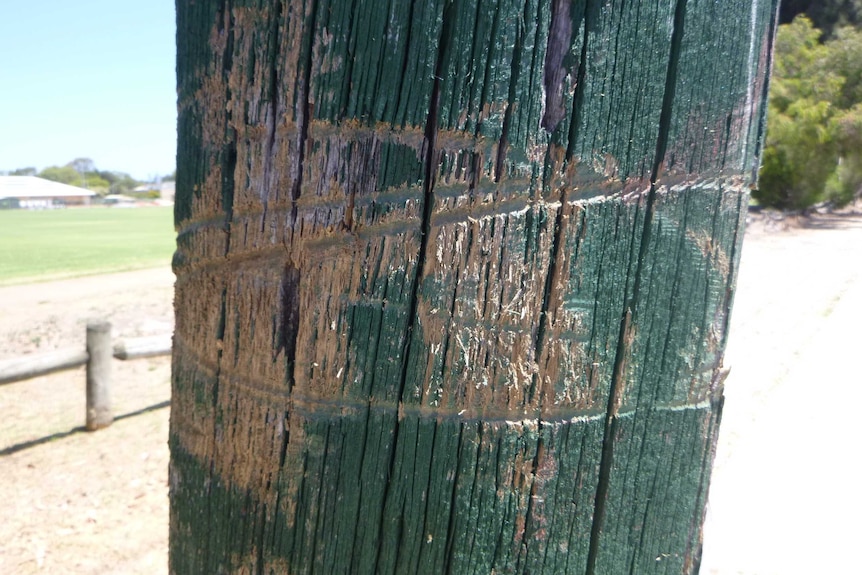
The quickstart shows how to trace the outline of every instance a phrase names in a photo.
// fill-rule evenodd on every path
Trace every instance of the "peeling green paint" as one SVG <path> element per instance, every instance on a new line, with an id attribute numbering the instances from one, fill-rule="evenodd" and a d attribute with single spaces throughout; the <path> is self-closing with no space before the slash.
<path id="1" fill-rule="evenodd" d="M 345 2 L 336 0 L 178 1 L 178 87 L 177 278 L 171 435 L 171 573 L 696 573 L 706 492 L 722 402 L 721 367 L 750 182 L 758 160 L 776 2 L 733 0 L 732 8 L 700 0 L 454 0 Z"/>

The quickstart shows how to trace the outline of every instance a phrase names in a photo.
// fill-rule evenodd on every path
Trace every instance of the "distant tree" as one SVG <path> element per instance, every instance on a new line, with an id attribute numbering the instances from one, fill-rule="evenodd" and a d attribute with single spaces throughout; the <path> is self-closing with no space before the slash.
<path id="1" fill-rule="evenodd" d="M 780 5 L 779 14 L 779 24 L 786 24 L 791 22 L 799 15 L 805 13 L 812 2 L 812 0 L 783 0 Z"/>
<path id="2" fill-rule="evenodd" d="M 96 171 L 96 167 L 94 161 L 89 158 L 76 158 L 67 164 L 67 166 L 70 166 L 80 173 L 83 174 Z"/>
<path id="3" fill-rule="evenodd" d="M 820 43 L 821 33 L 807 17 L 798 17 L 791 24 L 780 26 L 776 42 L 775 63 L 768 118 L 767 138 L 758 186 L 753 195 L 763 205 L 785 209 L 804 209 L 819 202 L 828 201 L 840 205 L 852 200 L 862 184 L 862 32 L 848 28 L 838 31 L 834 38 L 824 43 Z"/>
<path id="4" fill-rule="evenodd" d="M 824 38 L 832 38 L 840 28 L 847 26 L 859 26 L 862 22 L 862 0 L 820 0 L 811 2 L 805 13 L 811 19 L 815 26 L 823 31 Z"/>
<path id="5" fill-rule="evenodd" d="M 830 38 L 841 28 L 845 26 L 862 26 L 862 0 L 785 0 L 781 3 L 780 14 L 780 22 L 784 24 L 792 22 L 798 15 L 805 14 L 821 32 L 825 38 Z"/>
<path id="6" fill-rule="evenodd" d="M 124 172 L 108 170 L 97 170 L 94 160 L 87 158 L 77 158 L 63 166 L 50 166 L 37 173 L 35 168 L 22 168 L 14 171 L 11 175 L 37 175 L 42 178 L 66 184 L 85 188 L 95 192 L 100 195 L 105 195 L 109 193 L 126 194 L 130 192 L 140 185 L 140 182 Z"/>
<path id="7" fill-rule="evenodd" d="M 795 102 L 783 112 L 773 109 L 769 109 L 767 144 L 764 151 L 759 184 L 754 196 L 761 204 L 782 209 L 804 209 L 823 199 L 827 183 L 837 166 L 835 144 L 831 135 L 829 106 L 827 102 L 813 102 L 803 99 Z"/>
<path id="8" fill-rule="evenodd" d="M 75 168 L 70 165 L 60 167 L 56 166 L 47 167 L 37 174 L 40 177 L 49 180 L 70 185 L 79 185 L 81 182 L 81 175 Z"/>
<path id="9" fill-rule="evenodd" d="M 858 196 L 862 190 L 862 102 L 857 104 L 837 116 L 834 122 L 835 140 L 839 151 L 838 164 L 826 187 L 825 193 L 826 199 L 838 205 L 846 204 Z"/>
<path id="10" fill-rule="evenodd" d="M 764 150 L 759 182 L 755 196 L 762 204 L 783 209 L 802 209 L 819 201 L 825 189 L 826 183 L 837 165 L 830 124 L 832 113 L 831 104 L 840 90 L 841 79 L 825 67 L 827 48 L 819 42 L 820 33 L 806 17 L 799 17 L 790 24 L 779 27 L 775 48 L 775 63 L 771 89 L 766 146 Z"/>
<path id="11" fill-rule="evenodd" d="M 840 89 L 834 100 L 835 105 L 842 109 L 849 109 L 858 103 L 862 101 L 862 29 L 846 27 L 836 31 L 834 38 L 826 42 L 825 66 L 843 80 Z"/>
<path id="12" fill-rule="evenodd" d="M 108 193 L 110 188 L 110 183 L 101 177 L 98 172 L 94 171 L 86 172 L 80 172 L 73 166 L 74 161 L 62 167 L 52 166 L 45 168 L 37 176 L 50 180 L 66 184 L 85 188 L 95 192 L 100 195 L 104 195 Z"/>
<path id="13" fill-rule="evenodd" d="M 136 188 L 141 183 L 126 173 L 115 171 L 100 171 L 95 174 L 104 180 L 108 182 L 110 193 L 117 194 L 127 194 Z"/>
<path id="14" fill-rule="evenodd" d="M 34 167 L 26 167 L 24 168 L 19 168 L 10 172 L 9 175 L 14 176 L 35 176 L 37 173 L 37 169 Z"/>

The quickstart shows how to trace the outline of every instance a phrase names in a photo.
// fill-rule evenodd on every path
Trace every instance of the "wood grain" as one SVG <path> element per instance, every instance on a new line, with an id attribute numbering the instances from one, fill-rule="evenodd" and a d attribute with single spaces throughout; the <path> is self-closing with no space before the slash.
<path id="1" fill-rule="evenodd" d="M 696 573 L 702 518 L 722 400 L 721 367 L 747 198 L 758 159 L 776 2 L 734 0 L 732 9 L 701 0 L 470 0 L 382 1 L 180 0 L 178 7 L 177 283 L 171 433 L 171 572 L 176 573 Z"/>

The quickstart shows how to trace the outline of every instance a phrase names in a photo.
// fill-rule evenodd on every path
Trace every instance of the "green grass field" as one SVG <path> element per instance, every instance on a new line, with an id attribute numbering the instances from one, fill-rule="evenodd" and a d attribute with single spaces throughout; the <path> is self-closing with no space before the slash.
<path id="1" fill-rule="evenodd" d="M 37 211 L 19 210 L 0 210 L 0 285 L 6 285 L 144 268 L 170 264 L 175 245 L 172 207 L 150 207 L 127 209 L 94 207 L 85 208 Z"/>

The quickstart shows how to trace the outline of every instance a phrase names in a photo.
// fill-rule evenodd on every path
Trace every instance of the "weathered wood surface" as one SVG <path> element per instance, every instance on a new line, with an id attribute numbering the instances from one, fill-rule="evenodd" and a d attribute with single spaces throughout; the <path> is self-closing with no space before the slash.
<path id="1" fill-rule="evenodd" d="M 135 338 L 128 338 L 115 344 L 113 348 L 113 357 L 120 360 L 128 360 L 172 354 L 172 334 L 163 335 L 150 336 Z"/>
<path id="2" fill-rule="evenodd" d="M 722 400 L 721 363 L 747 200 L 759 152 L 776 1 L 625 0 L 229 1 L 178 1 L 179 148 L 176 217 L 178 236 L 171 440 L 171 572 L 176 573 L 696 573 L 703 511 Z"/>
<path id="3" fill-rule="evenodd" d="M 85 428 L 89 431 L 93 431 L 107 427 L 113 422 L 111 383 L 111 377 L 113 354 L 113 348 L 111 342 L 111 324 L 103 320 L 88 321 L 86 328 L 86 347 L 88 359 L 86 373 L 86 413 Z"/>

